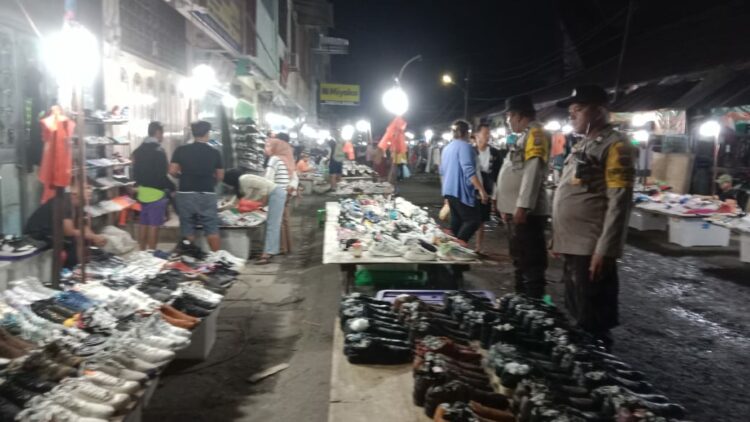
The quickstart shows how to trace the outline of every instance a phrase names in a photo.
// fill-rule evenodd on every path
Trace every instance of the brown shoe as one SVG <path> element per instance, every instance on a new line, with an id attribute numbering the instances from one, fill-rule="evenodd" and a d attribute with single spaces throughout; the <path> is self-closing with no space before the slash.
<path id="1" fill-rule="evenodd" d="M 192 316 L 180 311 L 172 306 L 167 304 L 163 304 L 161 308 L 162 314 L 165 314 L 174 319 L 178 319 L 187 321 L 192 322 L 196 324 L 200 322 L 200 319 Z"/>
<path id="2" fill-rule="evenodd" d="M 164 320 L 168 323 L 176 327 L 192 330 L 197 324 L 191 321 L 180 319 L 174 318 L 168 315 L 162 311 L 161 315 Z"/>
<path id="3" fill-rule="evenodd" d="M 25 351 L 29 351 L 35 348 L 36 345 L 12 334 L 3 328 L 0 328 L 0 338 L 9 344 L 18 349 Z"/>
<path id="4" fill-rule="evenodd" d="M 16 347 L 9 342 L 5 339 L 0 339 L 0 358 L 9 359 L 15 359 L 24 356 L 27 352 Z"/>
<path id="5" fill-rule="evenodd" d="M 486 419 L 491 421 L 504 422 L 515 422 L 516 419 L 513 413 L 507 410 L 498 409 L 488 406 L 483 405 L 475 401 L 470 401 L 469 404 L 470 408 L 479 416 Z"/>

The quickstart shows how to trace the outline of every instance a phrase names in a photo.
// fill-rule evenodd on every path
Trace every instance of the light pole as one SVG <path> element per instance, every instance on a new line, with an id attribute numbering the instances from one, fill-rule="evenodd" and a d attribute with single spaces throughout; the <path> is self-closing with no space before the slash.
<path id="1" fill-rule="evenodd" d="M 469 89 L 470 75 L 470 70 L 467 69 L 466 75 L 464 80 L 464 84 L 463 86 L 456 84 L 452 76 L 447 73 L 443 74 L 441 78 L 441 82 L 446 86 L 452 85 L 457 87 L 461 89 L 464 94 L 464 104 L 463 115 L 465 120 L 468 120 Z"/>
<path id="2" fill-rule="evenodd" d="M 398 76 L 396 80 L 397 83 L 400 83 L 403 73 L 408 66 L 415 61 L 421 61 L 422 57 L 421 55 L 416 55 L 404 63 L 399 72 Z"/>

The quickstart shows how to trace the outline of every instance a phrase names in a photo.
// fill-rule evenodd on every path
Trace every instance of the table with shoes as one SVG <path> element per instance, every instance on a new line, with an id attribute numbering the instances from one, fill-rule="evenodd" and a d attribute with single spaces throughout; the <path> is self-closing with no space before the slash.
<path id="1" fill-rule="evenodd" d="M 326 218 L 324 239 L 323 264 L 337 264 L 341 266 L 344 288 L 347 292 L 351 290 L 354 280 L 354 274 L 358 265 L 379 264 L 403 264 L 448 265 L 455 269 L 456 281 L 460 286 L 463 271 L 467 270 L 469 264 L 481 264 L 482 262 L 474 251 L 460 245 L 455 238 L 446 234 L 424 210 L 400 197 L 394 199 L 378 195 L 326 203 Z"/>
<path id="2" fill-rule="evenodd" d="M 118 257 L 94 248 L 87 253 L 86 280 L 81 280 L 81 268 L 68 273 L 61 284 L 62 290 L 51 289 L 34 278 L 15 279 L 0 296 L 0 420 L 35 421 L 87 421 L 118 420 L 140 411 L 155 387 L 157 378 L 164 368 L 197 341 L 197 334 L 209 319 L 216 316 L 225 294 L 245 262 L 224 251 L 207 254 L 189 242 L 178 244 L 172 254 L 139 252 Z"/>
<path id="3" fill-rule="evenodd" d="M 607 351 L 604 344 L 572 326 L 558 309 L 544 302 L 513 294 L 506 295 L 495 302 L 468 292 L 455 291 L 445 293 L 443 304 L 431 304 L 405 293 L 391 302 L 356 293 L 342 296 L 335 336 L 346 360 L 334 358 L 334 387 L 330 412 L 334 420 L 363 420 L 363 411 L 376 411 L 392 420 L 421 420 L 473 422 L 482 421 L 587 421 L 632 420 L 671 421 L 688 417 L 684 408 L 660 394 L 644 374 Z M 399 377 L 399 384 L 387 386 L 391 391 L 381 391 L 386 379 L 379 376 L 381 372 Z M 357 407 L 347 407 L 333 402 L 334 396 L 338 400 L 359 400 Z M 396 407 L 394 403 L 403 404 L 407 396 L 416 408 Z M 412 411 L 418 407 L 426 417 L 415 417 Z"/>

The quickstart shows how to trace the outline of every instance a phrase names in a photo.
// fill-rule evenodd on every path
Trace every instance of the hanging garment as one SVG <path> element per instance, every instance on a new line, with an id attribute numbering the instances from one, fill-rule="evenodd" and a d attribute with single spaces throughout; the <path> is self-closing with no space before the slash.
<path id="1" fill-rule="evenodd" d="M 407 126 L 407 122 L 401 117 L 396 117 L 388 126 L 385 133 L 377 146 L 384 151 L 390 149 L 392 154 L 396 154 L 401 153 L 405 154 L 408 150 L 405 136 L 405 130 Z"/>
<path id="2" fill-rule="evenodd" d="M 44 187 L 41 204 L 55 196 L 55 189 L 69 186 L 71 182 L 72 168 L 72 149 L 68 139 L 74 134 L 75 123 L 64 115 L 59 107 L 54 106 L 50 115 L 41 120 L 42 136 L 44 148 L 38 177 Z"/>
<path id="3" fill-rule="evenodd" d="M 355 154 L 353 145 L 350 141 L 346 141 L 343 146 L 342 148 L 343 152 L 346 154 L 348 160 L 354 160 L 355 158 Z"/>

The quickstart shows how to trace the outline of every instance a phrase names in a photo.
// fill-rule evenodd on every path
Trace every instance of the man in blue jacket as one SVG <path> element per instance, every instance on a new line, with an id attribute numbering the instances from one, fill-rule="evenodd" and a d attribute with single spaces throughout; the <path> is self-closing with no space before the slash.
<path id="1" fill-rule="evenodd" d="M 489 198 L 477 174 L 476 153 L 469 141 L 470 124 L 463 120 L 458 120 L 452 124 L 453 140 L 442 150 L 440 170 L 442 177 L 442 194 L 449 205 L 451 213 L 451 229 L 454 236 L 465 242 L 469 240 L 481 224 L 481 218 L 478 201 L 486 204 Z"/>

